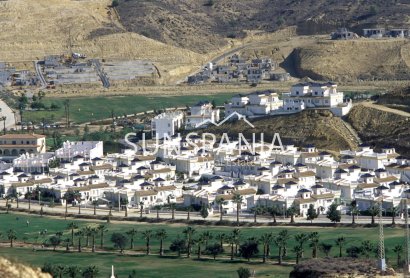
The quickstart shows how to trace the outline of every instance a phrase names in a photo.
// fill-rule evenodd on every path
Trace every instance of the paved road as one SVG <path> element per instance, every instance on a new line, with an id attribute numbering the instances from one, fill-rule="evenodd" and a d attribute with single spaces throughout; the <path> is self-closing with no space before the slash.
<path id="1" fill-rule="evenodd" d="M 47 84 L 46 80 L 45 79 L 41 70 L 41 65 L 40 67 L 39 61 L 34 61 L 34 65 L 36 72 L 38 78 L 39 78 L 41 85 L 41 89 L 46 88 Z"/>
<path id="2" fill-rule="evenodd" d="M 372 102 L 367 101 L 366 102 L 362 102 L 358 103 L 361 104 L 366 107 L 373 108 L 382 111 L 395 114 L 398 115 L 408 117 L 410 117 L 410 113 L 400 110 L 391 108 L 381 105 L 376 104 Z"/>
<path id="3" fill-rule="evenodd" d="M 61 206 L 57 206 L 55 207 L 45 207 L 42 209 L 46 212 L 55 212 L 64 214 L 66 208 Z M 368 224 L 371 222 L 371 218 L 366 216 L 360 216 L 356 218 L 356 224 Z M 254 222 L 254 217 L 250 214 L 240 214 L 240 222 Z M 81 207 L 81 214 L 88 215 L 93 215 L 93 206 Z M 312 223 L 324 223 L 329 224 L 329 219 L 327 219 L 325 215 L 321 215 L 316 219 Z M 129 217 L 139 217 L 140 213 L 138 208 L 132 208 L 134 209 L 129 209 L 128 214 Z M 185 212 L 175 211 L 175 219 L 187 219 L 187 213 Z M 159 216 L 162 219 L 171 219 L 171 212 L 167 211 L 160 211 Z M 259 223 L 267 223 L 272 222 L 272 218 L 266 217 L 258 216 L 257 221 Z M 198 213 L 190 212 L 190 220 L 204 220 Z M 30 210 L 40 212 L 40 207 L 36 201 L 32 201 Z M 290 223 L 290 218 L 285 218 L 282 216 L 277 216 L 277 223 Z M 351 224 L 351 216 L 343 215 L 342 218 L 341 223 L 347 224 Z M 78 207 L 68 206 L 68 214 L 78 214 Z M 143 217 L 156 218 L 157 216 L 155 210 L 151 210 L 150 213 L 144 213 Z M 222 219 L 236 222 L 236 214 L 226 215 Z M 112 212 L 113 216 L 124 216 L 125 212 L 123 211 L 118 212 L 118 208 L 114 208 Z M 214 215 L 210 214 L 206 220 L 215 221 L 219 221 L 219 214 Z M 106 216 L 108 213 L 108 209 L 97 209 L 97 215 L 101 215 Z M 295 218 L 296 223 L 311 223 L 304 218 L 299 218 Z M 383 224 L 391 224 L 391 217 L 383 217 Z M 28 209 L 28 203 L 20 201 L 19 207 Z M 397 216 L 396 220 L 396 224 L 404 224 L 404 220 Z M 0 200 L 0 206 L 5 207 L 6 200 Z M 12 208 L 16 208 L 16 202 L 12 203 Z"/>
<path id="4" fill-rule="evenodd" d="M 101 64 L 98 59 L 93 59 L 91 60 L 94 65 L 98 75 L 99 76 L 101 81 L 102 81 L 103 85 L 105 88 L 109 88 L 110 87 L 110 83 L 108 78 L 104 71 L 103 70 Z"/>

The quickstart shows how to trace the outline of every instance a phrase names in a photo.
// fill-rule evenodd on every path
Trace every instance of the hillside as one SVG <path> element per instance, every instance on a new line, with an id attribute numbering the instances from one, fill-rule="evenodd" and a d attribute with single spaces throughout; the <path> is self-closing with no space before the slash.
<path id="1" fill-rule="evenodd" d="M 237 122 L 225 124 L 219 127 L 210 127 L 205 131 L 217 134 L 221 134 L 225 132 L 234 137 L 240 132 L 244 134 L 247 138 L 252 138 L 252 133 L 256 133 L 257 139 L 260 139 L 260 133 L 264 133 L 265 141 L 270 142 L 276 132 L 279 134 L 283 143 L 293 143 L 299 146 L 307 144 L 314 144 L 317 148 L 337 151 L 345 149 L 355 149 L 358 144 L 357 140 L 353 137 L 341 118 L 334 117 L 332 113 L 328 111 L 314 111 L 310 110 L 296 114 L 284 116 L 277 116 L 264 119 L 257 119 L 251 122 L 255 125 L 255 128 L 250 128 L 242 122 Z"/>
<path id="2" fill-rule="evenodd" d="M 271 32 L 286 26 L 298 26 L 298 34 L 321 34 L 328 33 L 339 26 L 345 26 L 358 31 L 363 27 L 379 23 L 394 26 L 400 26 L 408 23 L 408 15 L 410 11 L 410 1 L 406 0 L 342 0 L 338 1 L 320 0 L 247 0 L 238 1 L 234 0 L 141 0 L 137 1 L 119 0 L 118 10 L 123 24 L 128 31 L 132 31 L 165 43 L 203 53 L 215 50 L 226 44 L 233 38 L 243 38 L 249 30 L 255 30 Z"/>
<path id="3" fill-rule="evenodd" d="M 390 113 L 373 107 L 370 107 L 360 104 L 353 107 L 349 114 L 347 116 L 347 121 L 352 125 L 359 135 L 362 140 L 379 148 L 388 145 L 394 146 L 398 152 L 405 156 L 410 156 L 410 143 L 408 139 L 410 138 L 410 118 L 402 115 Z"/>
<path id="4" fill-rule="evenodd" d="M 127 32 L 118 20 L 115 11 L 109 7 L 111 0 L 88 0 L 82 1 L 60 0 L 10 0 L 0 2 L 0 61 L 14 62 L 19 61 L 29 61 L 42 58 L 46 55 L 67 53 L 70 49 L 70 40 L 72 51 L 83 53 L 90 57 L 121 59 L 145 59 L 153 61 L 158 67 L 164 78 L 186 74 L 194 67 L 202 64 L 204 57 L 188 50 L 165 44 L 132 32 Z"/>
<path id="5" fill-rule="evenodd" d="M 0 277 L 5 278 L 17 278 L 15 277 L 24 278 L 51 278 L 51 275 L 44 273 L 43 273 L 38 269 L 33 269 L 27 266 L 9 261 L 9 260 L 0 257 Z"/>

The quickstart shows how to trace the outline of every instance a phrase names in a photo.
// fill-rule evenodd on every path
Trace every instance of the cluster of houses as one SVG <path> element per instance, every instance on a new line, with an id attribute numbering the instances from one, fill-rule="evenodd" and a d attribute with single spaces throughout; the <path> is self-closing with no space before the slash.
<path id="1" fill-rule="evenodd" d="M 224 105 L 225 120 L 231 119 L 233 114 L 245 116 L 251 118 L 262 117 L 272 115 L 283 115 L 302 112 L 307 109 L 323 109 L 331 111 L 335 116 L 343 116 L 347 114 L 352 107 L 352 100 L 344 98 L 344 93 L 337 90 L 337 84 L 331 83 L 317 83 L 309 82 L 294 85 L 289 93 L 283 93 L 280 99 L 278 94 L 272 91 L 256 92 L 248 94 L 240 94 L 232 96 L 231 100 Z M 217 124 L 220 119 L 220 109 L 213 107 L 212 103 L 202 101 L 189 108 L 186 115 L 181 111 L 165 112 L 154 117 L 151 122 L 152 135 L 160 139 L 166 136 L 172 136 L 176 134 L 183 128 L 188 130 L 203 127 L 205 127 L 210 124 Z"/>
<path id="2" fill-rule="evenodd" d="M 248 211 L 256 206 L 274 206 L 284 213 L 289 207 L 295 207 L 301 216 L 306 216 L 308 208 L 312 206 L 322 215 L 333 202 L 339 203 L 339 209 L 345 209 L 352 200 L 356 200 L 359 210 L 365 210 L 382 198 L 385 209 L 395 206 L 403 206 L 403 199 L 410 198 L 410 160 L 399 155 L 393 147 L 385 146 L 378 152 L 366 145 L 361 145 L 359 149 L 341 151 L 337 158 L 325 151 L 319 151 L 312 145 L 307 145 L 300 148 L 289 144 L 275 149 L 267 143 L 259 142 L 254 144 L 252 149 L 236 140 L 212 144 L 197 135 L 190 138 L 173 137 L 158 142 L 148 140 L 146 150 L 142 153 L 127 149 L 122 152 L 104 155 L 102 142 L 65 142 L 61 148 L 54 152 L 37 152 L 18 155 L 11 163 L 1 163 L 0 168 L 0 191 L 3 197 L 9 195 L 26 198 L 28 193 L 40 190 L 64 205 L 66 193 L 77 194 L 73 204 L 91 205 L 95 201 L 100 206 L 115 205 L 127 210 L 142 205 L 147 208 L 174 203 L 184 206 L 196 205 L 208 207 L 211 212 L 227 214 L 236 213 L 237 207 L 235 196 L 242 196 L 240 211 Z"/>
<path id="3" fill-rule="evenodd" d="M 290 79 L 290 75 L 287 73 L 278 73 L 273 71 L 277 68 L 277 64 L 270 59 L 266 58 L 258 59 L 253 59 L 249 62 L 242 58 L 237 53 L 229 57 L 229 64 L 217 65 L 210 63 L 203 68 L 199 73 L 188 77 L 188 84 L 199 84 L 209 82 L 227 83 L 228 82 L 246 82 L 254 84 L 261 82 L 263 80 L 268 80 L 285 81 Z"/>
<path id="4" fill-rule="evenodd" d="M 394 28 L 390 29 L 382 28 L 367 28 L 363 30 L 363 37 L 368 38 L 382 38 L 386 37 L 395 38 L 406 38 L 410 37 L 410 28 Z M 351 31 L 346 28 L 338 28 L 335 32 L 331 33 L 331 40 L 348 40 L 360 38 L 357 34 Z"/>

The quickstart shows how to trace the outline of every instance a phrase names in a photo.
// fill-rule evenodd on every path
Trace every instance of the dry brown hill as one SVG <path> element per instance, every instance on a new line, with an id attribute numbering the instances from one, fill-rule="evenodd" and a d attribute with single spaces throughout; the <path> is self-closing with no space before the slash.
<path id="1" fill-rule="evenodd" d="M 407 23 L 410 10 L 410 0 L 331 0 L 243 0 L 239 1 L 235 0 L 141 0 L 137 1 L 125 0 L 119 0 L 118 10 L 122 21 L 127 30 L 170 44 L 204 53 L 214 50 L 225 44 L 232 38 L 240 38 L 245 36 L 247 30 L 257 30 L 271 32 L 283 27 L 296 25 L 300 34 L 320 34 L 327 33 L 339 26 L 347 26 L 359 31 L 361 27 L 379 23 L 394 26 L 400 26 Z"/>
<path id="2" fill-rule="evenodd" d="M 51 278 L 50 274 L 43 273 L 38 269 L 34 269 L 24 265 L 17 263 L 10 262 L 9 260 L 0 257 L 0 277 L 5 278 Z"/>
<path id="3" fill-rule="evenodd" d="M 282 116 L 276 116 L 264 119 L 259 119 L 252 121 L 256 128 L 250 128 L 241 121 L 226 124 L 219 127 L 209 127 L 206 132 L 211 132 L 215 134 L 221 134 L 226 132 L 233 137 L 237 137 L 239 132 L 243 133 L 248 138 L 252 138 L 252 133 L 256 134 L 256 139 L 260 139 L 259 134 L 263 132 L 265 141 L 271 142 L 275 133 L 278 133 L 283 143 L 293 143 L 299 146 L 307 144 L 314 144 L 317 148 L 337 151 L 345 149 L 354 149 L 358 146 L 358 142 L 347 127 L 341 118 L 335 117 L 331 112 L 323 110 L 318 111 L 308 110 L 297 114 Z"/>

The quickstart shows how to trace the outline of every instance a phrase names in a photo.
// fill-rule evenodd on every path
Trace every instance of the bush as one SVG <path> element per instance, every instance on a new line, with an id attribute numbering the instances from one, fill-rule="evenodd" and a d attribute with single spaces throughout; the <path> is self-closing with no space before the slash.
<path id="1" fill-rule="evenodd" d="M 113 0 L 111 6 L 111 7 L 115 7 L 119 6 L 119 1 L 117 0 Z"/>

